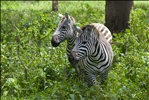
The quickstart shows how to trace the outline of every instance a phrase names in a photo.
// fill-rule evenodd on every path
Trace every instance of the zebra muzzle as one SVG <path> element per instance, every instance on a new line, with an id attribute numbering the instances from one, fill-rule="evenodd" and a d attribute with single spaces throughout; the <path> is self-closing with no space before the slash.
<path id="1" fill-rule="evenodd" d="M 69 58 L 68 58 L 70 63 L 73 65 L 75 65 L 80 61 L 76 59 L 77 53 L 74 51 L 73 50 L 70 54 Z"/>
<path id="2" fill-rule="evenodd" d="M 59 43 L 58 36 L 56 34 L 54 37 L 53 35 L 51 42 L 52 46 L 56 47 L 59 46 L 60 42 Z"/>

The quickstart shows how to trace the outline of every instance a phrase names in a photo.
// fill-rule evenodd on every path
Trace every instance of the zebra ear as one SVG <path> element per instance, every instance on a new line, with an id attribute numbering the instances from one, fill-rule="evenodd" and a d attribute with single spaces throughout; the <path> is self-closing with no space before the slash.
<path id="1" fill-rule="evenodd" d="M 65 13 L 66 18 L 69 19 L 68 14 L 69 13 Z"/>
<path id="2" fill-rule="evenodd" d="M 63 15 L 59 13 L 58 15 L 60 19 L 64 16 Z"/>
<path id="3" fill-rule="evenodd" d="M 83 31 L 79 26 L 75 26 L 75 30 L 77 31 L 76 37 L 79 37 L 83 32 Z"/>
<path id="4" fill-rule="evenodd" d="M 91 30 L 92 32 L 92 27 L 89 25 L 87 25 L 84 31 L 88 36 L 92 35 Z"/>

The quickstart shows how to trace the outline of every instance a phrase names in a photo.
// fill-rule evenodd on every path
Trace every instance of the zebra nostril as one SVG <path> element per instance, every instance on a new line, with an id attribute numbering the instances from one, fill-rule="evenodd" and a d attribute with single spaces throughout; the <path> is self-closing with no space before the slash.
<path id="1" fill-rule="evenodd" d="M 56 47 L 59 46 L 60 42 L 59 43 L 58 36 L 56 34 L 54 37 L 53 35 L 51 42 L 52 46 Z"/>
<path id="2" fill-rule="evenodd" d="M 73 53 L 70 53 L 69 60 L 74 60 L 74 58 L 72 54 Z"/>
<path id="3" fill-rule="evenodd" d="M 57 35 L 55 35 L 54 37 L 53 35 L 53 40 L 57 43 L 59 43 L 59 40 Z"/>
<path id="4" fill-rule="evenodd" d="M 77 54 L 77 52 L 76 51 L 72 51 L 71 53 L 74 58 L 76 58 Z"/>

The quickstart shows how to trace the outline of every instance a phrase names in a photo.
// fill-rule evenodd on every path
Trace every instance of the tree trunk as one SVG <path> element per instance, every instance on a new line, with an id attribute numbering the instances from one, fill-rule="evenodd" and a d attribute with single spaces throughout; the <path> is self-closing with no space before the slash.
<path id="1" fill-rule="evenodd" d="M 52 10 L 54 11 L 58 11 L 58 0 L 52 0 Z"/>
<path id="2" fill-rule="evenodd" d="M 130 11 L 133 5 L 133 0 L 127 1 L 110 1 L 106 0 L 106 4 L 105 13 L 106 11 L 105 20 L 105 25 L 108 27 L 112 34 L 115 33 L 117 33 L 123 31 L 127 28 L 128 28 L 128 23 L 129 19 Z"/>

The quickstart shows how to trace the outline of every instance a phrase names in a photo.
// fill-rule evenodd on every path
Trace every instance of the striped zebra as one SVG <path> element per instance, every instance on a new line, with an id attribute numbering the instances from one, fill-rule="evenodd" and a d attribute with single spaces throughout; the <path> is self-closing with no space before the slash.
<path id="1" fill-rule="evenodd" d="M 65 13 L 65 15 L 64 17 L 61 13 L 60 15 L 59 13 L 60 21 L 56 30 L 52 37 L 51 42 L 52 46 L 56 47 L 60 45 L 60 43 L 61 43 L 66 40 L 67 40 L 67 44 L 66 51 L 68 58 L 69 56 L 71 51 L 74 46 L 74 42 L 76 39 L 79 33 L 83 33 L 79 31 L 80 29 L 80 27 L 77 27 L 75 24 L 75 19 L 72 17 L 67 14 L 69 13 Z M 72 65 L 75 69 L 75 70 L 77 73 L 78 75 L 78 70 L 77 66 L 73 65 Z"/>
<path id="2" fill-rule="evenodd" d="M 66 51 L 68 57 L 69 57 L 70 53 L 74 46 L 75 45 L 74 42 L 79 35 L 79 34 L 83 33 L 82 32 L 81 28 L 75 25 L 75 19 L 71 16 L 70 16 L 66 13 L 64 17 L 61 13 L 60 15 L 59 13 L 60 21 L 56 30 L 52 37 L 51 42 L 52 46 L 56 47 L 60 45 L 60 43 L 61 43 L 66 40 L 67 40 L 67 44 Z M 111 33 L 108 29 L 107 27 L 102 24 L 98 23 L 93 23 L 90 25 L 94 25 L 97 29 L 98 30 L 104 35 L 109 42 L 113 41 L 112 40 L 112 36 Z M 78 74 L 78 70 L 77 66 L 74 66 L 73 64 L 73 66 L 75 69 Z"/>
<path id="3" fill-rule="evenodd" d="M 78 67 L 81 73 L 84 77 L 89 87 L 90 86 L 94 85 L 97 81 L 96 82 L 97 75 L 101 74 L 100 75 L 100 84 L 103 84 L 105 80 L 107 77 L 109 71 L 112 64 L 113 58 L 113 53 L 111 45 L 104 35 L 105 34 L 101 34 L 102 31 L 98 30 L 94 25 L 87 25 L 82 28 L 83 33 L 75 40 L 75 45 L 70 54 L 69 59 L 70 63 L 74 65 L 78 65 Z"/>

